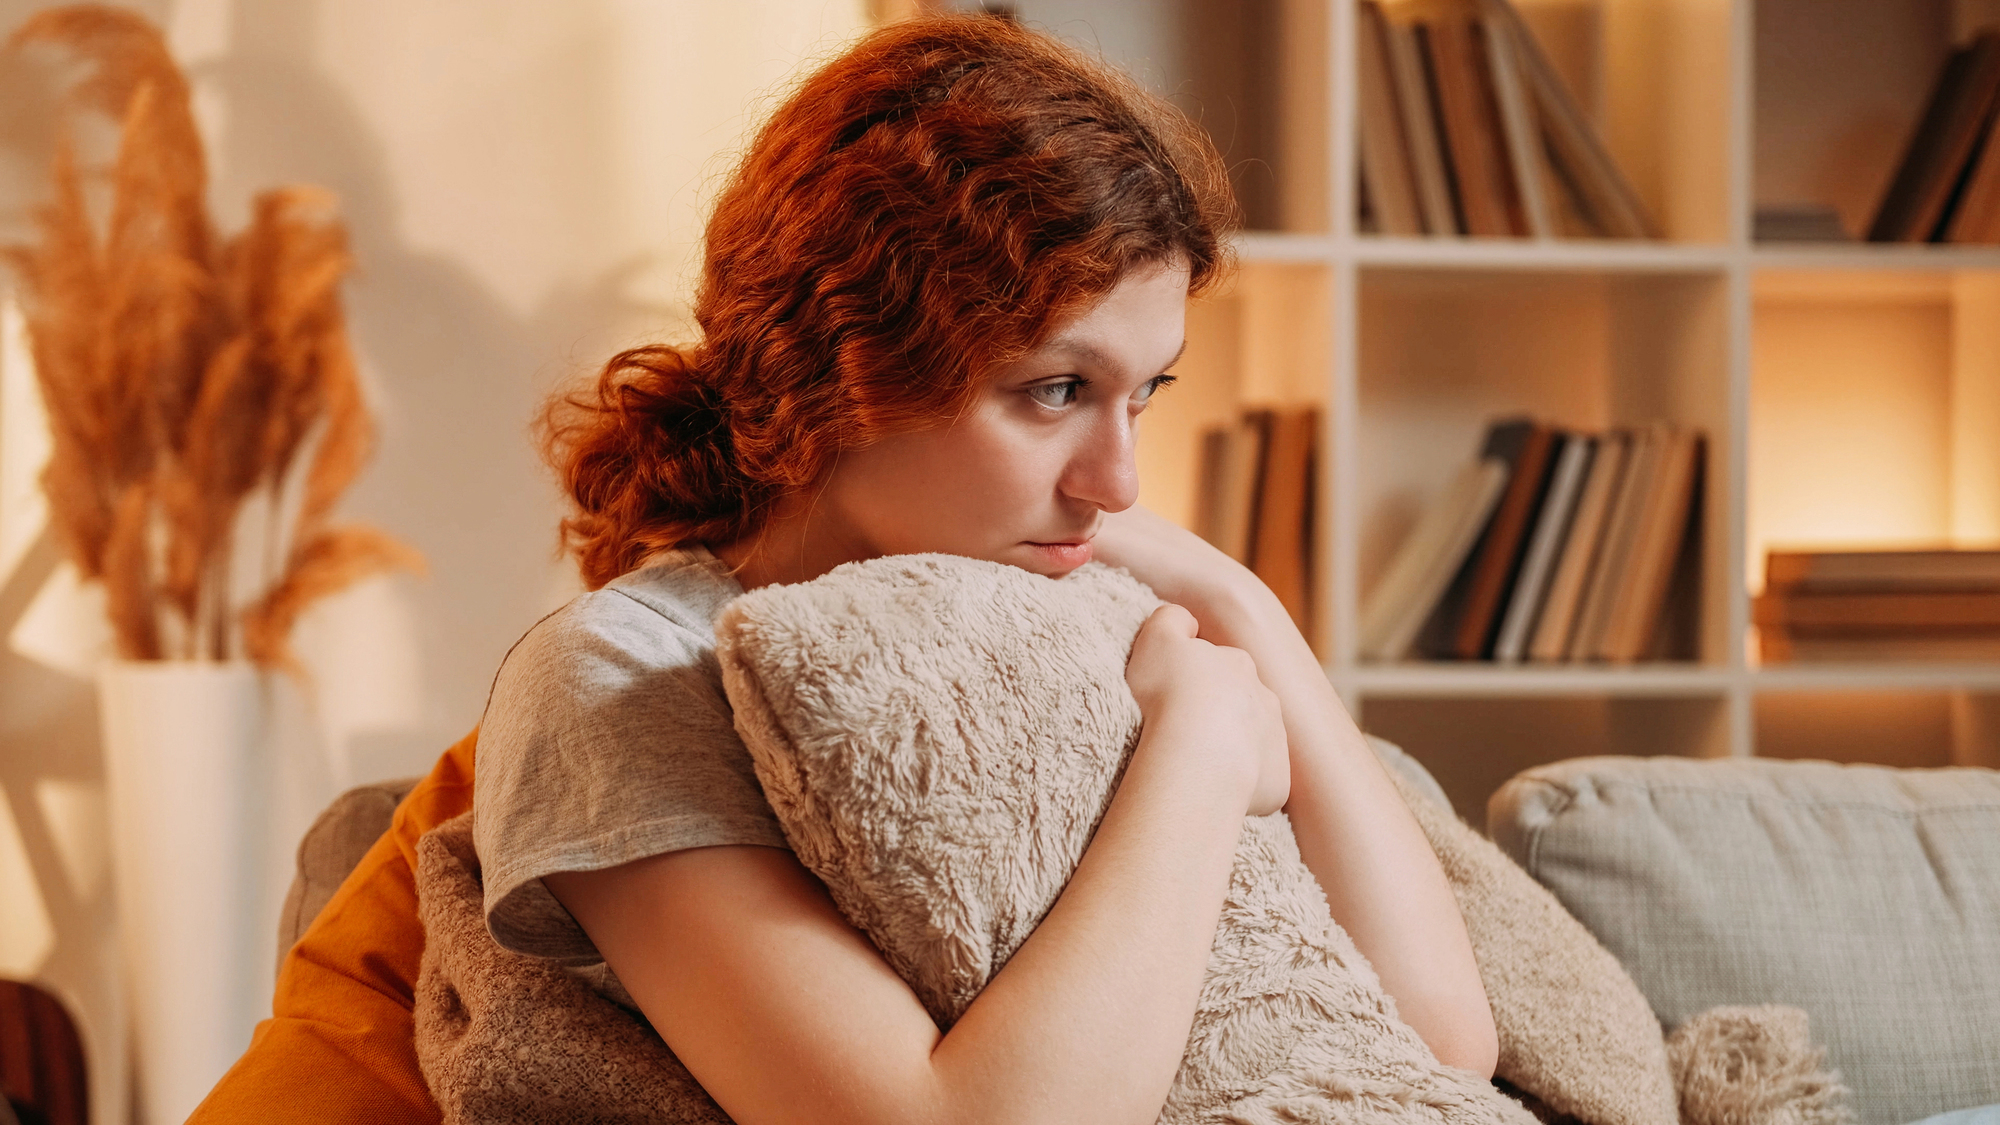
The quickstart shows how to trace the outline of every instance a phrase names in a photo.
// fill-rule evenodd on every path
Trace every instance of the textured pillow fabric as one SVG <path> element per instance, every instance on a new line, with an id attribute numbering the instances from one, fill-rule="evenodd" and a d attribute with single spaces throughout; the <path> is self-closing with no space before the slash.
<path id="1" fill-rule="evenodd" d="M 736 719 L 768 796 L 798 856 L 908 982 L 941 1026 L 949 1027 L 1054 903 L 1095 829 L 1138 734 L 1140 715 L 1122 674 L 1131 642 L 1158 599 L 1123 573 L 1089 565 L 1059 582 L 1000 564 L 942 555 L 912 555 L 845 565 L 810 583 L 758 589 L 732 603 L 717 620 L 718 655 Z M 1187 1052 L 1161 1118 L 1165 1122 L 1488 1122 L 1527 1125 L 1534 1119 L 1479 1076 L 1440 1064 L 1395 1012 L 1372 970 L 1333 920 L 1282 815 L 1247 818 Z"/>
<path id="2" fill-rule="evenodd" d="M 1603 942 L 1629 970 L 1663 1022 L 1673 1028 L 1713 1005 L 1778 1003 L 1802 1008 L 1853 1093 L 1854 1108 L 1866 1125 L 1895 1125 L 1953 1109 L 2000 1100 L 2000 772 L 1974 769 L 1906 770 L 1793 761 L 1591 758 L 1537 767 L 1509 782 L 1492 798 L 1487 821 L 1495 839 Z"/>
<path id="3" fill-rule="evenodd" d="M 555 960 L 524 955 L 502 947 L 488 935 L 481 867 L 473 842 L 472 812 L 466 812 L 425 834 L 417 844 L 418 899 L 426 940 L 415 991 L 414 1042 L 423 1075 L 447 1125 L 526 1125 L 530 1123 L 669 1123 L 673 1125 L 727 1125 L 730 1121 L 648 1023 L 601 997 L 582 974 L 567 971 Z"/>

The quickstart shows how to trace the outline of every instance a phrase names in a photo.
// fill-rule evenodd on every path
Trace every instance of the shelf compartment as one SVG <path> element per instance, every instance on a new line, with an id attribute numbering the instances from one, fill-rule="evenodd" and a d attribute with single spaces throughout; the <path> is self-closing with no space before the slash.
<path id="1" fill-rule="evenodd" d="M 1694 752 L 1700 756 L 1725 756 L 1728 752 L 1728 700 L 1724 694 L 1689 693 L 1681 696 L 1617 697 L 1579 694 L 1530 698 L 1482 699 L 1446 696 L 1364 699 L 1357 717 L 1364 729 L 1399 744 L 1437 777 L 1459 814 L 1475 825 L 1483 824 L 1487 800 L 1502 783 L 1526 768 L 1570 758 L 1610 754 L 1645 756 Z"/>
<path id="2" fill-rule="evenodd" d="M 1894 547 L 1943 544 L 1967 546 L 2000 543 L 2000 271 L 1759 271 L 1754 278 L 1745 576 L 1752 591 L 1762 588 L 1765 552 L 1772 547 Z"/>
<path id="3" fill-rule="evenodd" d="M 1759 203 L 1820 203 L 1835 207 L 1848 234 L 1864 239 L 1954 42 L 1970 33 L 1974 5 L 1946 0 L 1759 0 L 1754 4 L 1753 197 Z"/>
<path id="4" fill-rule="evenodd" d="M 1732 29 L 1728 6 L 1697 0 L 1518 0 L 1515 5 L 1575 102 L 1669 242 L 1726 243 L 1730 238 L 1730 41 Z M 1359 66 L 1345 66 L 1342 80 L 1354 84 Z M 1343 59 L 1357 58 L 1356 47 L 1350 43 Z"/>
<path id="5" fill-rule="evenodd" d="M 1755 753 L 1760 757 L 1825 760 L 1903 767 L 1981 766 L 2000 769 L 2000 694 L 1967 690 L 1849 690 L 1760 692 L 1754 701 Z"/>
<path id="6" fill-rule="evenodd" d="M 1731 501 L 1728 280 L 1723 272 L 1481 271 L 1366 267 L 1359 272 L 1358 400 L 1354 542 L 1343 545 L 1364 600 L 1423 510 L 1476 452 L 1485 427 L 1495 417 L 1523 413 L 1560 426 L 1591 430 L 1668 419 L 1700 428 L 1708 437 L 1702 496 L 1700 595 L 1695 647 L 1701 662 L 1717 667 L 1732 663 L 1727 594 L 1734 580 L 1726 547 L 1736 507 Z"/>

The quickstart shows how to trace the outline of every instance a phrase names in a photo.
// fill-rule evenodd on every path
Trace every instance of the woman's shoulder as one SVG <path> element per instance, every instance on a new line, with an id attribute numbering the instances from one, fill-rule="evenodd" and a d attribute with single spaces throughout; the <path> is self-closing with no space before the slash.
<path id="1" fill-rule="evenodd" d="M 636 673 L 651 669 L 685 668 L 713 662 L 714 622 L 722 607 L 743 591 L 724 565 L 705 549 L 694 547 L 666 552 L 596 590 L 582 593 L 534 624 L 505 656 L 495 688 L 525 676 L 533 680 L 621 669 Z"/>

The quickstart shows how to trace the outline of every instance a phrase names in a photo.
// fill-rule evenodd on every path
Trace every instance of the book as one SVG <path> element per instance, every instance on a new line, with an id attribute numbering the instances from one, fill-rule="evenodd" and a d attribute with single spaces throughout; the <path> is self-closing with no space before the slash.
<path id="1" fill-rule="evenodd" d="M 1456 166 L 1457 155 L 1448 142 L 1448 134 L 1435 46 L 1431 37 L 1432 27 L 1419 21 L 1411 25 L 1416 51 L 1421 68 L 1430 116 L 1426 128 L 1434 139 L 1444 190 L 1449 201 L 1451 217 L 1447 229 L 1455 234 L 1467 234 L 1471 232 L 1466 212 L 1461 169 Z"/>
<path id="2" fill-rule="evenodd" d="M 1203 537 L 1237 561 L 1252 567 L 1265 439 L 1269 423 L 1268 411 L 1246 411 L 1236 423 L 1214 431 L 1213 461 L 1209 464 L 1209 438 L 1205 438 L 1204 477 L 1199 488 L 1210 514 L 1198 528 Z"/>
<path id="3" fill-rule="evenodd" d="M 1525 657 L 1533 625 L 1539 615 L 1555 569 L 1556 556 L 1568 532 L 1593 452 L 1594 440 L 1585 434 L 1562 435 L 1551 480 L 1517 578 L 1508 599 L 1506 611 L 1493 647 L 1493 657 L 1497 662 L 1514 663 Z"/>
<path id="4" fill-rule="evenodd" d="M 1766 590 L 1794 589 L 1856 592 L 1872 590 L 1909 592 L 2000 589 L 2000 550 L 1931 549 L 1927 550 L 1838 551 L 1769 551 L 1766 560 Z"/>
<path id="5" fill-rule="evenodd" d="M 1360 624 L 1360 652 L 1363 660 L 1392 661 L 1404 658 L 1490 519 L 1508 480 L 1508 465 L 1497 459 L 1478 459 L 1466 465 L 1418 521 L 1367 598 Z"/>
<path id="6" fill-rule="evenodd" d="M 1519 209 L 1514 197 L 1510 173 L 1499 145 L 1502 135 L 1473 22 L 1463 11 L 1452 11 L 1424 21 L 1435 72 L 1441 130 L 1455 179 L 1466 233 L 1479 237 L 1510 237 L 1518 232 L 1512 216 Z"/>
<path id="7" fill-rule="evenodd" d="M 1759 656 L 1765 664 L 1795 661 L 1915 663 L 1920 662 L 2000 662 L 2000 631 L 1956 634 L 1932 634 L 1907 636 L 1833 637 L 1795 636 L 1781 629 L 1759 629 Z"/>
<path id="8" fill-rule="evenodd" d="M 1690 528 L 1701 471 L 1703 443 L 1697 431 L 1674 425 L 1662 432 L 1659 458 L 1635 531 L 1632 550 L 1611 606 L 1610 615 L 1596 655 L 1603 660 L 1627 664 L 1644 655 L 1658 627 L 1674 566 Z"/>
<path id="9" fill-rule="evenodd" d="M 1523 76 L 1540 114 L 1544 138 L 1556 172 L 1570 186 L 1599 234 L 1617 238 L 1659 238 L 1658 226 L 1623 175 L 1549 60 L 1543 55 L 1531 31 L 1511 4 L 1498 2 L 1487 10 L 1499 22 L 1505 22 L 1511 44 L 1516 46 Z"/>
<path id="10" fill-rule="evenodd" d="M 1753 602 L 1753 623 L 1760 627 L 1789 630 L 1794 636 L 1811 635 L 1895 634 L 1916 635 L 1929 633 L 2000 632 L 2000 589 L 1981 591 L 1877 592 L 1812 592 L 1780 589 L 1759 595 Z"/>
<path id="11" fill-rule="evenodd" d="M 1380 233 L 1395 236 L 1419 236 L 1426 232 L 1419 199 L 1389 54 L 1387 22 L 1378 0 L 1364 0 L 1357 13 L 1359 80 L 1358 133 L 1361 177 Z"/>
<path id="12" fill-rule="evenodd" d="M 1883 196 L 1867 236 L 1871 241 L 1930 241 L 1949 220 L 1948 205 L 1963 176 L 1969 156 L 1989 125 L 2000 88 L 2000 32 L 1988 32 L 1952 53 L 1942 71 L 1895 174 Z"/>
<path id="13" fill-rule="evenodd" d="M 1459 232 L 1449 179 L 1440 148 L 1426 67 L 1414 25 L 1391 18 L 1385 18 L 1384 31 L 1388 59 L 1403 127 L 1403 136 L 1409 148 L 1412 172 L 1425 231 L 1432 235 L 1455 235 Z"/>
<path id="14" fill-rule="evenodd" d="M 1589 466 L 1588 477 L 1578 502 L 1527 654 L 1535 661 L 1564 661 L 1567 657 L 1589 578 L 1603 540 L 1608 517 L 1623 479 L 1632 437 L 1625 432 L 1613 432 L 1600 437 Z"/>
<path id="15" fill-rule="evenodd" d="M 1490 656 L 1503 601 L 1519 570 L 1528 535 L 1547 487 L 1556 431 L 1527 419 L 1508 419 L 1493 423 L 1488 430 L 1479 456 L 1503 460 L 1510 465 L 1509 481 L 1490 523 L 1471 557 L 1463 600 L 1452 628 L 1449 655 L 1467 661 Z"/>
<path id="16" fill-rule="evenodd" d="M 1944 240 L 1955 243 L 2000 243 L 2000 114 L 1996 114 L 1968 172 L 1964 189 L 1953 210 Z"/>
<path id="17" fill-rule="evenodd" d="M 1274 410 L 1269 417 L 1251 556 L 1255 573 L 1274 593 L 1303 633 L 1309 629 L 1312 558 L 1312 516 L 1319 415 L 1313 408 Z"/>
<path id="18" fill-rule="evenodd" d="M 1484 0 L 1478 26 L 1487 54 L 1487 67 L 1502 129 L 1504 148 L 1520 208 L 1525 233 L 1536 238 L 1552 238 L 1558 233 L 1540 133 L 1521 74 L 1517 45 L 1513 41 L 1511 28 L 1504 16 L 1496 16 L 1490 9 L 1507 0 Z"/>
<path id="19" fill-rule="evenodd" d="M 1661 451 L 1664 424 L 1656 423 L 1635 431 L 1626 469 L 1608 515 L 1604 535 L 1587 580 L 1582 608 L 1566 656 L 1573 661 L 1593 660 L 1601 649 L 1609 626 L 1613 608 L 1636 540 L 1645 499 L 1651 486 Z"/>

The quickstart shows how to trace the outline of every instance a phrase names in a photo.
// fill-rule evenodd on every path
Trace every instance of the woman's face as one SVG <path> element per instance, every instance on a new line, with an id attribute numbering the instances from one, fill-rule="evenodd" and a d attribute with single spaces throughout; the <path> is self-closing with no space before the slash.
<path id="1" fill-rule="evenodd" d="M 1132 272 L 1093 308 L 1062 325 L 1035 352 L 998 370 L 967 415 L 947 427 L 890 436 L 867 448 L 842 453 L 810 509 L 806 531 L 849 559 L 918 552 L 943 552 L 1004 562 L 1054 578 L 1087 563 L 1102 513 L 1124 510 L 1138 499 L 1135 452 L 1138 419 L 1183 348 L 1188 272 L 1183 265 L 1162 265 Z"/>

